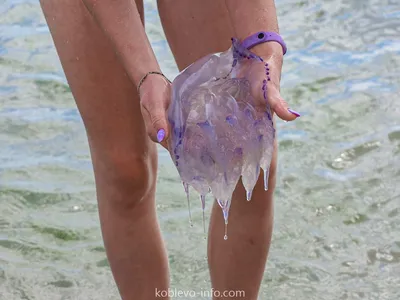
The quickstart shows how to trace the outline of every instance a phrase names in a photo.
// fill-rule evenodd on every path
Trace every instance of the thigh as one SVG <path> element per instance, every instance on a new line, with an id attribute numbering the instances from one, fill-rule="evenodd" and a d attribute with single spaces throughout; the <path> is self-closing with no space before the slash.
<path id="1" fill-rule="evenodd" d="M 127 76 L 111 45 L 84 5 L 81 0 L 42 0 L 41 5 L 51 33 L 66 76 L 86 128 L 94 163 L 100 159 L 104 165 L 108 159 L 113 162 L 118 159 L 124 163 L 128 156 L 137 156 L 148 155 L 150 147 L 154 147 L 147 136 L 140 111 L 139 100 L 136 89 Z M 137 5 L 142 11 L 143 5 L 140 0 Z"/>
<path id="2" fill-rule="evenodd" d="M 224 51 L 230 47 L 231 39 L 233 36 L 233 31 L 228 13 L 226 8 L 225 1 L 219 0 L 158 0 L 158 7 L 161 21 L 169 44 L 179 68 L 181 70 L 196 60 L 210 53 Z"/>

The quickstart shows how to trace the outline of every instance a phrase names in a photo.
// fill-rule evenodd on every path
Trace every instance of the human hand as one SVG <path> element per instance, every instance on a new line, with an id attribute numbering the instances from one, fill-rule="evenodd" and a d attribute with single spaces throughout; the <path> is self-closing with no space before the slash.
<path id="1" fill-rule="evenodd" d="M 280 93 L 280 82 L 283 59 L 283 54 L 281 46 L 276 43 L 270 42 L 255 46 L 251 51 L 252 52 L 260 57 L 264 60 L 264 66 L 255 63 L 256 69 L 251 71 L 248 75 L 251 83 L 252 92 L 253 94 L 260 104 L 266 101 L 268 102 L 273 112 L 281 119 L 287 121 L 292 121 L 301 116 L 300 114 L 288 107 L 288 104 L 282 97 Z M 264 96 L 264 90 L 266 91 Z"/>
<path id="2" fill-rule="evenodd" d="M 169 128 L 167 118 L 167 111 L 171 98 L 171 83 L 169 82 L 163 77 L 159 75 L 150 75 L 145 79 L 140 87 L 140 105 L 146 131 L 152 141 L 160 143 L 165 148 L 168 150 L 167 141 L 169 134 Z"/>

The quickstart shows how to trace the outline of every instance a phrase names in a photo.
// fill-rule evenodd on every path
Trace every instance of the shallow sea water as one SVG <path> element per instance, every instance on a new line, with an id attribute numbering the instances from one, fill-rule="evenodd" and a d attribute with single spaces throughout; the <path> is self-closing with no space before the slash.
<path id="1" fill-rule="evenodd" d="M 277 0 L 281 31 L 289 46 L 282 77 L 282 93 L 291 106 L 304 115 L 294 123 L 278 122 L 279 146 L 279 174 L 275 198 L 275 227 L 270 254 L 259 299 L 324 299 L 328 300 L 363 299 L 395 300 L 400 298 L 400 135 L 400 2 L 396 0 Z M 99 227 L 92 170 L 84 128 L 64 76 L 38 2 L 33 0 L 0 0 L 0 299 L 119 299 L 106 258 Z M 157 195 L 160 221 L 169 252 L 173 288 L 199 291 L 210 287 L 206 260 L 206 246 L 202 233 L 200 201 L 192 200 L 195 227 L 189 228 L 185 195 L 177 173 L 166 152 L 160 149 L 160 166 Z M 159 22 L 154 1 L 146 1 L 148 33 L 163 70 L 172 79 L 177 71 Z"/>

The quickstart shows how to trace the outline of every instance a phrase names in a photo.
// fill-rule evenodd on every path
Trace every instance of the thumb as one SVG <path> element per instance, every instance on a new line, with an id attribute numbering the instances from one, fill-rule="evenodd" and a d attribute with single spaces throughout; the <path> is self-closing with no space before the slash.
<path id="1" fill-rule="evenodd" d="M 169 104 L 170 99 L 169 96 L 170 90 L 169 83 L 165 85 L 158 85 L 157 88 L 151 88 L 145 91 L 141 96 L 141 110 L 147 133 L 152 141 L 160 144 L 168 150 L 167 142 L 169 135 L 169 127 L 167 119 L 167 111 Z"/>
<path id="2" fill-rule="evenodd" d="M 153 140 L 154 141 L 160 143 L 163 147 L 168 148 L 167 143 L 167 141 L 169 137 L 169 127 L 167 121 L 166 111 L 162 109 L 158 109 L 152 112 L 154 113 L 151 116 L 151 121 L 153 132 L 149 132 L 150 135 Z"/>
<path id="3" fill-rule="evenodd" d="M 166 111 L 163 106 L 154 107 L 151 109 L 142 102 L 142 114 L 144 118 L 145 123 L 147 132 L 150 138 L 153 142 L 160 143 L 163 147 L 167 148 L 167 141 L 169 137 L 169 128 L 166 116 Z"/>
<path id="4" fill-rule="evenodd" d="M 277 116 L 283 120 L 288 121 L 292 121 L 296 119 L 301 116 L 299 113 L 289 107 L 286 101 L 281 97 L 280 93 L 275 87 L 271 87 L 268 91 L 268 102 L 271 108 L 276 114 Z"/>

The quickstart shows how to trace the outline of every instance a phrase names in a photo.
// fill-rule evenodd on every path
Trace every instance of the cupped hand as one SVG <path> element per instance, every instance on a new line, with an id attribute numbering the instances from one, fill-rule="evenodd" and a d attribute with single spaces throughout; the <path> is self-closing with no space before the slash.
<path id="1" fill-rule="evenodd" d="M 248 74 L 251 84 L 252 93 L 260 104 L 267 101 L 274 113 L 283 120 L 288 121 L 292 121 L 301 116 L 296 111 L 289 107 L 288 103 L 283 99 L 280 93 L 280 82 L 283 59 L 283 52 L 281 46 L 276 43 L 271 42 L 258 45 L 250 50 L 263 59 L 263 64 L 259 63 L 255 64 L 255 69 Z"/>
<path id="2" fill-rule="evenodd" d="M 139 94 L 140 92 L 140 103 L 141 111 L 147 133 L 152 141 L 159 143 L 168 150 L 167 141 L 169 137 L 169 127 L 167 119 L 167 110 L 171 99 L 171 83 L 169 82 L 162 76 L 157 74 L 152 74 L 145 79 L 140 87 Z"/>

